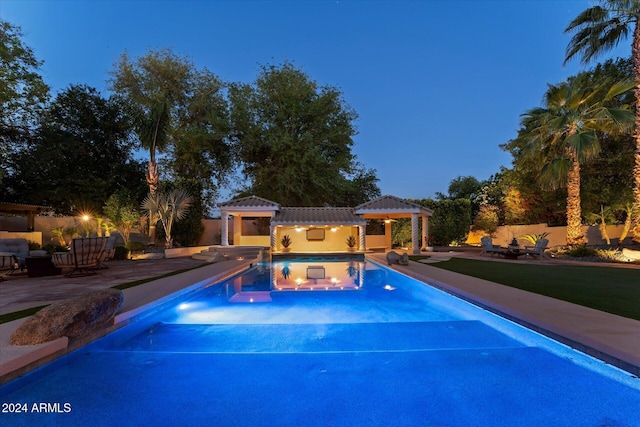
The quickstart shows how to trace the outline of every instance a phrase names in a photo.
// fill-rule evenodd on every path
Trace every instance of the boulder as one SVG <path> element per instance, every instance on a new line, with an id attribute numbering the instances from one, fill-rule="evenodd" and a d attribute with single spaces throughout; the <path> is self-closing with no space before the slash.
<path id="1" fill-rule="evenodd" d="M 28 319 L 12 334 L 9 342 L 13 345 L 32 345 L 47 342 L 65 336 L 71 339 L 87 336 L 111 324 L 112 320 L 121 307 L 124 301 L 124 296 L 121 291 L 114 289 L 104 289 L 89 293 L 83 296 L 58 302 L 44 308 Z"/>
<path id="2" fill-rule="evenodd" d="M 408 265 L 408 261 L 409 261 L 407 253 L 400 254 L 394 251 L 391 251 L 386 254 L 388 265 L 396 264 L 403 265 Z"/>
<path id="3" fill-rule="evenodd" d="M 628 260 L 628 261 L 633 262 L 640 261 L 640 251 L 626 248 L 622 248 L 622 256 Z"/>

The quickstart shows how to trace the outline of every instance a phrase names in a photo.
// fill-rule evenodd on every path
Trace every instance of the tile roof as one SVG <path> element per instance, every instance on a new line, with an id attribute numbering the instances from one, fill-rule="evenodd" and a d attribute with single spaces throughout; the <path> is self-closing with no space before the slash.
<path id="1" fill-rule="evenodd" d="M 353 208 L 343 207 L 285 207 L 280 210 L 271 221 L 271 225 L 342 225 L 346 224 L 355 225 L 366 225 L 366 219 L 354 214 Z"/>
<path id="2" fill-rule="evenodd" d="M 420 205 L 395 196 L 385 195 L 381 197 L 359 205 L 355 209 L 355 213 L 360 214 L 377 212 L 382 211 L 386 212 L 421 213 L 432 214 L 433 211 Z"/>
<path id="3" fill-rule="evenodd" d="M 280 205 L 276 203 L 266 199 L 260 197 L 254 196 L 243 197 L 245 198 L 234 199 L 229 201 L 223 202 L 218 204 L 218 207 L 243 208 L 251 208 L 255 207 L 262 208 L 269 208 L 277 210 L 280 209 Z"/>

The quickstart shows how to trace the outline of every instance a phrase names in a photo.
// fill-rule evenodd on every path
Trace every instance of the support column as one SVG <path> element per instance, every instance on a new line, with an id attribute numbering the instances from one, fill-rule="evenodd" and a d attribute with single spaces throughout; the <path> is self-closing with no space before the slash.
<path id="1" fill-rule="evenodd" d="M 366 227 L 361 225 L 359 227 L 358 225 L 359 239 L 359 251 L 364 251 L 366 247 Z"/>
<path id="2" fill-rule="evenodd" d="M 223 210 L 221 210 L 221 245 L 224 246 L 229 246 L 228 233 L 228 221 L 229 215 L 227 211 Z"/>
<path id="3" fill-rule="evenodd" d="M 427 251 L 429 250 L 428 237 L 428 217 L 429 216 L 425 215 L 422 218 L 422 235 L 423 245 L 422 250 Z"/>
<path id="4" fill-rule="evenodd" d="M 277 247 L 277 227 L 272 225 L 270 225 L 270 248 L 272 253 L 276 251 Z"/>
<path id="5" fill-rule="evenodd" d="M 412 253 L 415 255 L 419 255 L 420 253 L 419 227 L 418 226 L 418 214 L 413 212 L 411 217 L 412 237 Z"/>

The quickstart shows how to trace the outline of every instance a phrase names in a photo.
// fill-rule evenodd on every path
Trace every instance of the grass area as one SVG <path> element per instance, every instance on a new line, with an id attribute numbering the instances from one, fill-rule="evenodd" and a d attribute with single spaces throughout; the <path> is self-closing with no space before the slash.
<path id="1" fill-rule="evenodd" d="M 458 258 L 429 265 L 494 282 L 588 307 L 640 321 L 640 270 L 636 269 L 591 266 L 522 264 L 473 260 Z"/>
<path id="2" fill-rule="evenodd" d="M 30 316 L 34 314 L 38 311 L 47 306 L 46 304 L 42 306 L 34 307 L 27 309 L 2 315 L 0 315 L 0 324 L 5 323 L 11 322 L 11 321 L 19 319 Z"/>
<path id="3" fill-rule="evenodd" d="M 125 283 L 111 287 L 114 289 L 123 290 L 144 284 L 156 280 L 175 275 L 209 265 L 208 263 L 204 263 L 190 268 L 187 268 L 170 272 L 157 276 Z M 34 314 L 41 309 L 48 305 L 44 305 L 15 312 L 0 315 L 0 324 L 7 323 L 19 319 L 30 316 Z"/>
<path id="4" fill-rule="evenodd" d="M 428 259 L 431 257 L 428 255 L 410 255 L 408 256 L 409 260 L 418 262 L 423 259 Z"/>

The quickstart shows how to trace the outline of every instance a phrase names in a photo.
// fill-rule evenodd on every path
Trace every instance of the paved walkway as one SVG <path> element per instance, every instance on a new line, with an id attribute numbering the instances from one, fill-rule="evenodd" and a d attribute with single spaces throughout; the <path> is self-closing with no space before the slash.
<path id="1" fill-rule="evenodd" d="M 435 252 L 426 263 L 412 262 L 406 267 L 395 265 L 394 269 L 513 319 L 640 376 L 640 322 L 475 278 L 444 270 L 427 264 L 455 257 L 468 257 L 490 261 L 500 261 L 491 257 L 459 252 Z M 57 276 L 30 279 L 26 275 L 4 276 L 8 279 L 0 283 L 0 314 L 10 313 L 84 294 L 89 291 L 203 265 L 203 261 L 181 258 L 128 261 L 111 261 L 108 269 L 99 271 L 95 276 L 72 278 Z M 227 261 L 203 266 L 177 276 L 173 276 L 125 290 L 125 303 L 115 322 L 124 323 L 130 317 L 176 292 L 185 291 L 185 287 L 204 280 L 215 281 L 248 265 L 251 261 Z M 0 384 L 70 350 L 68 340 L 64 338 L 36 346 L 16 347 L 9 344 L 9 336 L 25 319 L 21 319 L 0 325 Z M 536 262 L 544 264 L 566 263 L 558 260 L 511 260 L 505 262 Z M 385 254 L 368 254 L 374 260 L 386 265 Z M 638 271 L 640 279 L 640 266 L 634 266 Z"/>

